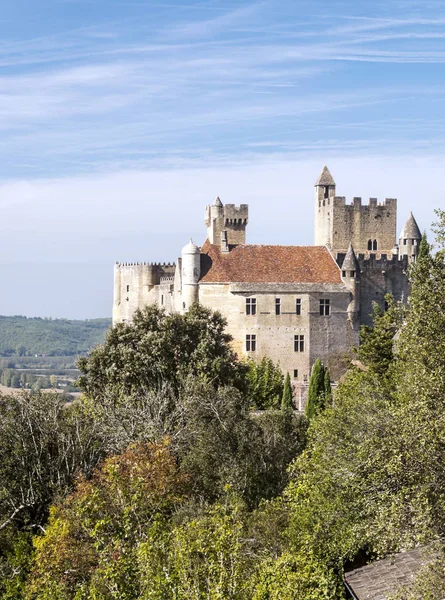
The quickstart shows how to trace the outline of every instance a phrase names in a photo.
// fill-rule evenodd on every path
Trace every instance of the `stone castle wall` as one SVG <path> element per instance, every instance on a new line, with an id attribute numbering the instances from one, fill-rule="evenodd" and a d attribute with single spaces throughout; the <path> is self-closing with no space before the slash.
<path id="1" fill-rule="evenodd" d="M 387 199 L 382 203 L 378 203 L 376 198 L 371 198 L 368 205 L 362 205 L 361 198 L 355 197 L 352 204 L 346 204 L 345 198 L 336 196 L 333 200 L 332 209 L 332 239 L 331 246 L 334 252 L 346 251 L 351 242 L 356 253 L 369 251 L 368 246 L 368 240 L 377 241 L 377 251 L 390 254 L 396 242 L 397 199 Z"/>
<path id="2" fill-rule="evenodd" d="M 114 270 L 114 290 L 113 323 L 121 321 L 130 321 L 135 310 L 149 304 L 157 304 L 164 307 L 169 312 L 175 311 L 174 280 L 176 266 L 172 264 L 132 263 L 116 263 Z"/>
<path id="3" fill-rule="evenodd" d="M 233 347 L 240 357 L 250 357 L 258 360 L 265 356 L 270 357 L 275 363 L 279 363 L 284 372 L 288 372 L 293 380 L 304 381 L 308 379 L 313 362 L 319 357 L 327 363 L 334 347 L 337 353 L 345 353 L 352 345 L 357 343 L 357 336 L 347 319 L 347 308 L 350 301 L 350 294 L 342 284 L 240 284 L 201 284 L 199 288 L 199 302 L 215 310 L 220 310 L 228 322 L 227 331 L 234 338 Z M 330 298 L 331 314 L 327 316 L 320 316 L 319 303 L 320 298 Z M 256 352 L 247 352 L 245 342 L 247 333 L 256 335 Z M 246 315 L 246 298 L 256 298 L 256 315 Z M 294 335 L 304 335 L 304 352 L 294 352 Z M 275 302 L 278 297 L 281 301 L 281 315 L 275 315 Z M 301 298 L 301 315 L 295 314 L 296 298 Z"/>

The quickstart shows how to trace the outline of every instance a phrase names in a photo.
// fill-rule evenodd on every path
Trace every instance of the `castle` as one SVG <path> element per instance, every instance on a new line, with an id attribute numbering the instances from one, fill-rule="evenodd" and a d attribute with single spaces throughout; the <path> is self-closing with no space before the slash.
<path id="1" fill-rule="evenodd" d="M 373 197 L 364 205 L 360 197 L 347 204 L 344 197 L 336 196 L 336 184 L 326 165 L 315 183 L 315 217 L 314 246 L 246 245 L 246 229 L 248 222 L 248 205 L 223 204 L 218 197 L 205 211 L 207 238 L 201 249 L 191 241 L 183 248 L 177 264 L 119 263 L 115 265 L 113 322 L 130 321 L 134 311 L 148 304 L 156 304 L 169 312 L 186 312 L 195 301 L 219 311 L 227 318 L 227 330 L 232 335 L 234 348 L 240 356 L 256 358 L 268 356 L 297 382 L 307 382 L 314 361 L 318 358 L 329 364 L 357 343 L 361 324 L 369 324 L 374 302 L 385 309 L 385 294 L 390 293 L 397 299 L 407 300 L 408 292 L 407 268 L 418 254 L 421 233 L 411 212 L 397 242 L 396 235 L 397 200 L 391 198 L 379 203 Z"/>

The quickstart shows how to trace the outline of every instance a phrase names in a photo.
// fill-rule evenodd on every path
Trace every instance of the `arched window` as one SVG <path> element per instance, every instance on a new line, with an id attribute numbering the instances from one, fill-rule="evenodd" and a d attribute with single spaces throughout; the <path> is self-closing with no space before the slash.
<path id="1" fill-rule="evenodd" d="M 372 248 L 375 252 L 377 249 L 377 240 L 374 240 L 373 243 L 373 248 Z"/>
<path id="2" fill-rule="evenodd" d="M 369 240 L 368 241 L 368 250 L 372 250 L 372 248 L 373 244 L 371 239 Z"/>

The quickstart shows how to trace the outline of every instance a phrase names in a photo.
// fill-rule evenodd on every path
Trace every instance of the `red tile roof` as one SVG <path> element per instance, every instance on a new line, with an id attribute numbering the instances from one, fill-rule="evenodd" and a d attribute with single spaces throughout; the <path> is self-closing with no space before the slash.
<path id="1" fill-rule="evenodd" d="M 323 246 L 282 246 L 260 245 L 239 245 L 232 248 L 230 252 L 226 253 L 221 252 L 220 247 L 212 244 L 207 240 L 201 250 L 202 256 L 202 273 L 200 282 L 205 283 L 322 283 L 342 284 L 340 270 L 328 249 Z"/>

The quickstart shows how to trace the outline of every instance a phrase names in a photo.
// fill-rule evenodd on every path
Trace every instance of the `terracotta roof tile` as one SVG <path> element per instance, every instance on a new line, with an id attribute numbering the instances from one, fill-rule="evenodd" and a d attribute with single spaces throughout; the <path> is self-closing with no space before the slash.
<path id="1" fill-rule="evenodd" d="M 207 239 L 201 251 L 201 258 L 202 274 L 200 282 L 205 283 L 328 283 L 342 284 L 339 267 L 327 248 L 323 246 L 282 246 L 260 245 L 239 245 L 234 247 L 227 253 L 221 252 L 219 246 L 210 244 Z"/>

